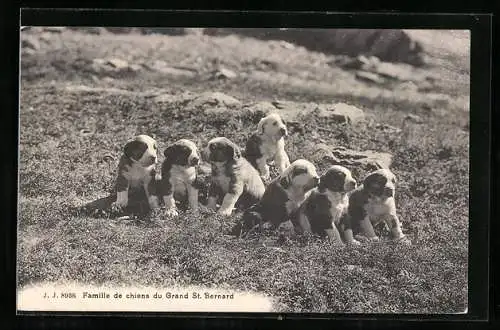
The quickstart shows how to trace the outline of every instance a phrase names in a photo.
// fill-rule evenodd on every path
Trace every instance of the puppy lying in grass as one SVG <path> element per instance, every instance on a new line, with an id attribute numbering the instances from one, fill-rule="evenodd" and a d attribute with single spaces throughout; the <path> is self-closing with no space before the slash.
<path id="1" fill-rule="evenodd" d="M 261 201 L 250 208 L 246 210 L 240 222 L 233 228 L 232 233 L 237 236 L 244 236 L 248 231 L 257 226 L 264 228 L 269 228 L 273 229 L 290 220 L 291 214 L 297 210 L 308 196 L 311 190 L 318 185 L 319 179 L 315 166 L 310 162 L 304 159 L 300 159 L 293 162 L 287 167 L 283 173 L 271 181 L 267 187 Z"/>
<path id="2" fill-rule="evenodd" d="M 345 243 L 349 244 L 360 245 L 359 241 L 354 239 L 352 229 L 349 223 L 347 215 L 347 211 L 349 200 L 348 194 L 356 188 L 357 184 L 353 178 L 351 172 L 345 167 L 338 165 L 333 165 L 320 178 L 319 186 L 315 188 L 291 219 L 297 229 L 306 235 L 312 233 L 323 237 L 327 236 L 330 241 L 341 244 Z"/>
<path id="3" fill-rule="evenodd" d="M 270 180 L 270 172 L 267 162 L 273 160 L 278 170 L 281 175 L 290 164 L 289 158 L 284 148 L 284 136 L 288 135 L 287 127 L 278 114 L 270 114 L 260 120 L 256 132 L 252 134 L 246 144 L 244 156 L 258 171 L 265 183 Z"/>
<path id="4" fill-rule="evenodd" d="M 156 173 L 155 168 L 157 160 L 157 144 L 155 140 L 147 135 L 138 135 L 132 140 L 126 143 L 118 167 L 118 173 L 115 187 L 117 194 L 116 200 L 111 207 L 120 210 L 126 208 L 129 203 L 129 188 L 135 189 L 138 188 L 144 189 L 151 209 L 155 209 L 159 207 L 158 202 L 158 197 L 156 196 L 155 177 Z"/>
<path id="5" fill-rule="evenodd" d="M 211 181 L 208 194 L 208 198 L 207 209 L 216 210 L 217 203 L 221 203 L 218 213 L 225 216 L 231 215 L 237 202 L 241 204 L 245 208 L 261 199 L 265 190 L 264 184 L 257 170 L 242 156 L 240 148 L 228 139 L 224 137 L 219 137 L 209 140 L 206 153 L 212 169 L 211 174 Z"/>
<path id="6" fill-rule="evenodd" d="M 387 225 L 391 232 L 391 236 L 393 240 L 406 244 L 411 244 L 402 231 L 402 226 L 397 214 L 394 196 L 395 196 L 396 177 L 389 169 L 380 169 L 369 174 L 364 180 L 362 185 L 352 192 L 349 198 L 348 214 L 350 223 L 352 226 L 355 237 L 359 239 L 367 238 L 368 240 L 377 241 L 379 240 L 374 230 L 373 226 L 383 222 Z"/>
<path id="7" fill-rule="evenodd" d="M 200 187 L 200 183 L 197 176 L 197 171 L 196 167 L 200 161 L 200 156 L 196 144 L 190 140 L 184 139 L 180 139 L 165 149 L 164 154 L 165 158 L 161 170 L 161 179 L 158 185 L 158 191 L 160 196 L 162 196 L 165 204 L 165 216 L 177 216 L 178 213 L 176 205 L 176 201 L 183 201 L 187 200 L 190 209 L 195 213 L 199 211 L 198 194 Z"/>

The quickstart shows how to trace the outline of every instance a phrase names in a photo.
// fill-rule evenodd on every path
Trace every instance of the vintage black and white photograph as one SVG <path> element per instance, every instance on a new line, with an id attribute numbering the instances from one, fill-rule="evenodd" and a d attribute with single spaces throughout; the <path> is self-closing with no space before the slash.
<path id="1" fill-rule="evenodd" d="M 25 26 L 20 27 L 19 172 L 17 258 L 17 311 L 261 312 L 314 313 L 462 314 L 468 311 L 470 35 L 469 30 L 244 28 Z"/>

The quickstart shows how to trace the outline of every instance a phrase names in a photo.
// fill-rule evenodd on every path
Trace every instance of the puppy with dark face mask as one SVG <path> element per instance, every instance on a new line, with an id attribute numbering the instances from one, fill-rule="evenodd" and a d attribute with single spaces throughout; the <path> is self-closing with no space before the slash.
<path id="1" fill-rule="evenodd" d="M 379 239 L 374 230 L 373 226 L 383 222 L 387 225 L 391 232 L 392 239 L 406 244 L 410 244 L 410 242 L 403 233 L 401 224 L 397 215 L 395 201 L 394 197 L 395 193 L 396 177 L 389 169 L 380 169 L 371 173 L 364 179 L 363 184 L 350 194 L 348 212 L 349 220 L 352 226 L 354 234 L 363 236 L 371 240 L 378 241 Z"/>
<path id="2" fill-rule="evenodd" d="M 313 233 L 323 237 L 327 236 L 330 241 L 341 244 L 345 243 L 350 244 L 359 245 L 360 243 L 354 239 L 352 229 L 348 221 L 347 212 L 349 198 L 348 194 L 356 188 L 357 184 L 353 178 L 351 172 L 345 167 L 338 165 L 333 165 L 320 178 L 318 188 L 314 189 L 302 205 L 292 220 L 296 228 L 304 233 L 309 234 Z"/>
<path id="3" fill-rule="evenodd" d="M 208 208 L 214 210 L 218 202 L 222 202 L 218 213 L 225 216 L 231 215 L 237 202 L 250 205 L 260 200 L 264 193 L 265 187 L 263 182 L 257 170 L 241 155 L 241 151 L 239 147 L 228 139 L 224 137 L 218 137 L 209 141 L 206 152 L 207 156 L 212 168 L 211 179 L 208 195 Z M 246 205 L 241 206 L 246 207 Z"/>
<path id="4" fill-rule="evenodd" d="M 290 216 L 297 211 L 303 202 L 305 201 L 312 189 L 318 185 L 319 179 L 315 165 L 304 159 L 300 159 L 291 163 L 282 174 L 272 180 L 266 188 L 264 195 L 259 203 L 255 204 L 245 212 L 240 222 L 233 228 L 232 233 L 237 236 L 240 236 L 256 226 L 262 226 L 262 228 L 269 228 L 274 229 L 286 222 L 290 220 Z"/>
<path id="5" fill-rule="evenodd" d="M 268 181 L 270 177 L 269 167 L 267 162 L 273 160 L 278 170 L 281 175 L 290 164 L 289 158 L 284 148 L 284 137 L 288 135 L 288 129 L 279 115 L 274 113 L 268 115 L 260 120 L 256 132 L 252 134 L 246 144 L 246 148 L 244 154 L 245 157 L 259 172 L 264 181 Z"/>
<path id="6" fill-rule="evenodd" d="M 198 192 L 200 188 L 200 183 L 197 177 L 197 172 L 196 167 L 200 161 L 200 156 L 196 144 L 190 140 L 184 139 L 180 139 L 165 149 L 164 153 L 165 159 L 162 165 L 161 172 L 162 177 L 159 183 L 158 188 L 160 194 L 163 198 L 165 205 L 165 216 L 177 216 L 178 214 L 175 201 L 182 201 L 186 199 L 192 212 L 198 212 Z"/>
<path id="7" fill-rule="evenodd" d="M 155 169 L 157 160 L 157 144 L 155 140 L 149 136 L 145 135 L 138 135 L 133 140 L 128 142 L 124 147 L 124 152 L 120 159 L 118 167 L 118 174 L 116 184 L 117 199 L 113 206 L 121 209 L 127 207 L 129 200 L 129 188 L 142 188 L 145 192 L 151 209 L 158 209 L 158 197 L 156 196 L 155 177 L 156 173 Z"/>

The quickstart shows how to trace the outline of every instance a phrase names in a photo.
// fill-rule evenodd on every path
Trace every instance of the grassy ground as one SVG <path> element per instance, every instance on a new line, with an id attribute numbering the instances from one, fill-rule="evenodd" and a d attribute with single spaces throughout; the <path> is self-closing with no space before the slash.
<path id="1" fill-rule="evenodd" d="M 74 281 L 91 284 L 151 285 L 159 288 L 175 285 L 199 285 L 259 292 L 276 298 L 275 309 L 284 312 L 347 312 L 452 313 L 465 311 L 467 303 L 469 137 L 468 126 L 468 74 L 457 69 L 453 74 L 444 74 L 437 68 L 424 69 L 438 78 L 432 86 L 396 94 L 397 84 L 386 89 L 356 81 L 353 74 L 327 64 L 332 57 L 299 48 L 289 49 L 273 41 L 192 35 L 184 36 L 92 35 L 74 31 L 41 34 L 39 50 L 21 56 L 20 183 L 18 233 L 18 287 L 45 281 L 57 282 Z M 413 241 L 413 246 L 395 246 L 388 243 L 367 245 L 357 248 L 337 248 L 320 241 L 292 241 L 281 246 L 270 236 L 267 247 L 256 241 L 239 240 L 223 234 L 239 216 L 223 219 L 213 215 L 196 217 L 182 215 L 175 220 L 163 221 L 158 217 L 119 222 L 115 217 L 90 215 L 79 210 L 82 205 L 108 195 L 112 189 L 122 145 L 135 134 L 146 133 L 157 138 L 161 150 L 176 139 L 189 137 L 202 147 L 212 137 L 223 135 L 242 145 L 260 118 L 243 112 L 205 117 L 196 111 L 184 109 L 181 103 L 160 104 L 140 93 L 150 91 L 178 94 L 185 92 L 223 91 L 245 103 L 275 99 L 305 102 L 347 102 L 364 109 L 369 118 L 366 123 L 350 126 L 322 122 L 309 116 L 292 129 L 286 147 L 292 159 L 307 157 L 311 140 L 360 150 L 369 149 L 393 153 L 394 159 L 392 167 L 400 182 L 396 198 L 404 230 Z M 103 75 L 89 69 L 92 58 L 119 58 L 138 64 L 161 60 L 170 65 L 187 66 L 197 71 L 196 77 L 173 76 L 145 70 L 125 74 Z M 423 121 L 405 140 L 385 131 L 377 122 L 399 127 L 408 113 L 419 115 Z M 232 80 L 211 80 L 206 78 L 216 65 L 222 65 L 240 74 Z M 87 92 L 69 88 L 76 85 L 104 88 L 102 92 Z M 359 180 L 364 174 L 363 170 L 353 169 Z M 124 93 L 113 92 L 110 87 L 128 91 Z"/>

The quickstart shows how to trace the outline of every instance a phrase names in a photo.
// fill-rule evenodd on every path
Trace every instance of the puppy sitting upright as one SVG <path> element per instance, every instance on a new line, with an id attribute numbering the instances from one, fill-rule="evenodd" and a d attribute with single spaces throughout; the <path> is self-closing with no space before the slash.
<path id="1" fill-rule="evenodd" d="M 265 187 L 263 182 L 259 175 L 258 171 L 242 156 L 239 147 L 228 139 L 224 137 L 218 137 L 209 141 L 207 149 L 208 159 L 212 166 L 211 181 L 208 194 L 208 208 L 214 210 L 218 202 L 222 202 L 218 213 L 226 216 L 231 215 L 234 208 L 237 202 L 243 203 L 250 205 L 260 200 L 264 193 Z M 240 200 L 243 196 L 247 199 L 246 201 Z"/>
<path id="2" fill-rule="evenodd" d="M 254 227 L 262 224 L 266 227 L 276 228 L 281 224 L 289 221 L 293 212 L 297 211 L 312 189 L 318 185 L 319 179 L 315 166 L 310 162 L 304 159 L 298 159 L 285 169 L 283 173 L 271 181 L 267 187 L 261 201 L 247 210 L 243 216 L 240 223 L 233 228 L 233 234 L 239 236 Z"/>
<path id="3" fill-rule="evenodd" d="M 342 244 L 343 240 L 348 244 L 354 244 L 359 245 L 360 243 L 354 239 L 352 230 L 346 216 L 349 198 L 348 193 L 355 189 L 357 184 L 353 178 L 351 172 L 345 167 L 338 165 L 333 165 L 320 178 L 318 188 L 313 190 L 307 199 L 302 205 L 292 221 L 296 227 L 300 228 L 305 233 L 313 233 L 322 236 L 326 236 L 333 242 Z M 340 237 L 342 232 L 343 239 Z"/>
<path id="4" fill-rule="evenodd" d="M 200 187 L 197 178 L 196 166 L 199 164 L 200 160 L 198 149 L 194 142 L 186 139 L 180 139 L 168 147 L 164 152 L 165 159 L 162 165 L 161 171 L 162 177 L 158 187 L 160 195 L 162 196 L 166 207 L 165 216 L 178 216 L 175 200 L 185 200 L 186 198 L 190 208 L 193 212 L 198 212 L 198 192 Z"/>
<path id="5" fill-rule="evenodd" d="M 375 232 L 373 226 L 383 221 L 388 225 L 393 239 L 408 244 L 411 242 L 403 235 L 401 224 L 396 213 L 396 207 L 394 198 L 395 192 L 396 177 L 389 169 L 380 169 L 369 174 L 364 180 L 362 185 L 352 192 L 349 199 L 348 213 L 349 219 L 353 229 L 354 234 L 360 234 L 371 240 L 379 240 Z"/>
<path id="6" fill-rule="evenodd" d="M 124 147 L 124 152 L 120 159 L 118 167 L 118 174 L 116 184 L 117 198 L 114 206 L 120 208 L 125 208 L 129 201 L 128 197 L 129 188 L 143 188 L 146 194 L 151 209 L 158 208 L 158 199 L 155 195 L 155 177 L 156 173 L 155 168 L 157 160 L 157 144 L 155 140 L 149 136 L 145 135 L 138 135 L 133 140 L 128 142 Z"/>
<path id="7" fill-rule="evenodd" d="M 264 181 L 268 181 L 270 177 L 269 167 L 267 163 L 270 160 L 274 160 L 274 162 L 277 167 L 279 174 L 282 174 L 284 171 L 290 164 L 289 158 L 284 148 L 284 136 L 288 136 L 288 132 L 286 126 L 278 114 L 270 114 L 260 120 L 258 124 L 257 131 L 251 136 L 247 142 L 244 154 L 246 158 L 259 172 Z"/>

